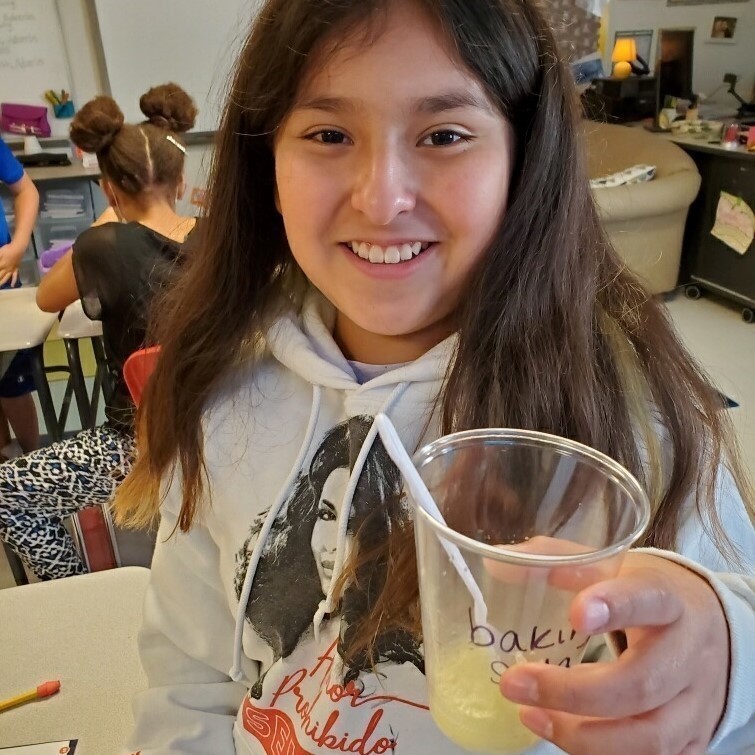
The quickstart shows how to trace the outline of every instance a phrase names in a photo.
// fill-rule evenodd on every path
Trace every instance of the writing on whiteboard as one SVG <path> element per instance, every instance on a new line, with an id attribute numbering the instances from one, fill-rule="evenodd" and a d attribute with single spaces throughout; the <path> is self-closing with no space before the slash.
<path id="1" fill-rule="evenodd" d="M 38 19 L 36 13 L 32 10 L 20 7 L 16 0 L 0 0 L 0 71 L 20 71 L 44 67 L 46 63 L 44 41 L 40 39 L 37 30 Z"/>

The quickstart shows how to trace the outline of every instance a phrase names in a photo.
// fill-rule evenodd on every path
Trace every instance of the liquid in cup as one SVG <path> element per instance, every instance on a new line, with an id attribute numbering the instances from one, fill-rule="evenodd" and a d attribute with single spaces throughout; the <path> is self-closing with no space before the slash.
<path id="1" fill-rule="evenodd" d="M 567 614 L 576 593 L 593 583 L 616 575 L 627 548 L 641 536 L 650 516 L 648 500 L 636 480 L 615 461 L 581 444 L 541 433 L 516 430 L 480 430 L 446 436 L 420 450 L 413 460 L 444 519 L 441 523 L 418 505 L 415 516 L 424 645 L 431 715 L 445 735 L 470 752 L 508 754 L 524 752 L 539 740 L 519 722 L 518 707 L 504 698 L 499 691 L 500 676 L 513 664 L 526 661 L 572 666 L 580 662 L 590 638 L 571 629 Z M 483 623 L 478 619 L 469 587 L 449 557 L 449 543 L 459 550 L 485 600 L 487 615 Z"/>

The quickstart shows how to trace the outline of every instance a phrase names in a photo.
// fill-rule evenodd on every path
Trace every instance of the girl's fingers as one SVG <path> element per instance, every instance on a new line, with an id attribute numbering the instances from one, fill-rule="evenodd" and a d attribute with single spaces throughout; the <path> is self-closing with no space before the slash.
<path id="1" fill-rule="evenodd" d="M 628 572 L 616 578 L 587 587 L 575 597 L 571 607 L 569 618 L 575 630 L 594 634 L 639 627 L 657 627 L 671 624 L 679 619 L 684 611 L 684 602 L 680 599 L 676 587 L 664 573 L 650 568 L 643 568 Z"/>
<path id="2" fill-rule="evenodd" d="M 520 715 L 522 722 L 536 733 L 552 742 L 567 752 L 582 755 L 624 755 L 628 752 L 637 753 L 704 753 L 713 733 L 715 722 L 706 714 L 704 705 L 695 692 L 690 688 L 675 697 L 667 704 L 640 716 L 620 719 L 592 719 L 539 708 L 522 708 Z"/>
<path id="3" fill-rule="evenodd" d="M 582 716 L 609 718 L 642 715 L 667 703 L 693 682 L 695 664 L 687 658 L 684 640 L 677 632 L 649 630 L 613 664 L 583 664 L 570 668 L 534 663 L 514 666 L 503 674 L 500 684 L 501 690 L 507 698 L 521 704 L 561 711 Z"/>

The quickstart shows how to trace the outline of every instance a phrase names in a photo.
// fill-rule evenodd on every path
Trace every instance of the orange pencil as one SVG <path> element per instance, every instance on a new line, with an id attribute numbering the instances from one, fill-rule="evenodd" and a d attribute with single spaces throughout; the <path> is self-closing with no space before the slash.
<path id="1" fill-rule="evenodd" d="M 0 713 L 11 708 L 34 700 L 51 696 L 58 692 L 61 686 L 59 680 L 49 681 L 40 685 L 35 689 L 0 702 Z"/>

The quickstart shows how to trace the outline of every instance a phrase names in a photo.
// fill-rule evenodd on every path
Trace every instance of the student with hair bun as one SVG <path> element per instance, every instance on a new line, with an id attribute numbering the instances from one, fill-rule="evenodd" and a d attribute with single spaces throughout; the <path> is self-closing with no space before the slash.
<path id="1" fill-rule="evenodd" d="M 180 135 L 194 126 L 197 110 L 189 94 L 173 83 L 152 88 L 140 98 L 140 107 L 147 120 L 138 124 L 126 124 L 121 109 L 112 98 L 100 96 L 85 104 L 71 124 L 71 139 L 80 149 L 96 153 L 102 174 L 101 186 L 111 206 L 92 227 L 79 236 L 70 252 L 60 259 L 39 285 L 37 304 L 45 311 L 60 311 L 79 298 L 88 317 L 102 322 L 107 365 L 114 390 L 106 405 L 106 424 L 0 465 L 0 535 L 39 579 L 54 579 L 87 571 L 61 520 L 88 506 L 108 503 L 132 464 L 134 408 L 121 374 L 126 357 L 146 344 L 147 318 L 152 298 L 166 282 L 178 262 L 182 245 L 194 230 L 195 218 L 178 215 L 175 204 L 185 191 L 184 168 L 186 150 Z"/>

